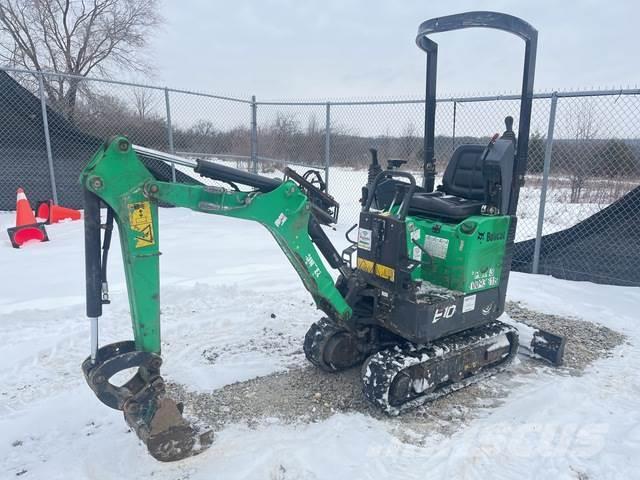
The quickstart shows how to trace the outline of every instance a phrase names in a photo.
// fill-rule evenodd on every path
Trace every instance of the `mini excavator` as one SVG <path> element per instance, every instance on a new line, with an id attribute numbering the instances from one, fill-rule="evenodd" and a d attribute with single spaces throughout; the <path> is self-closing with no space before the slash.
<path id="1" fill-rule="evenodd" d="M 428 20 L 420 25 L 416 44 L 427 54 L 423 183 L 418 185 L 413 175 L 401 169 L 402 161 L 390 159 L 387 170 L 381 167 L 373 150 L 367 184 L 362 189 L 360 221 L 347 232 L 348 248 L 338 253 L 321 226 L 336 224 L 340 206 L 326 190 L 320 174 L 313 170 L 301 175 L 287 167 L 283 180 L 269 178 L 200 159 L 192 160 L 134 145 L 124 136 L 113 137 L 93 157 L 80 176 L 85 196 L 85 241 L 87 314 L 91 322 L 91 354 L 81 365 L 87 382 L 102 403 L 124 412 L 125 420 L 147 447 L 151 455 L 162 462 L 178 460 L 203 451 L 212 442 L 212 433 L 191 424 L 183 415 L 183 407 L 167 394 L 161 372 L 160 302 L 158 205 L 165 204 L 258 222 L 273 236 L 325 317 L 311 325 L 302 345 L 307 359 L 323 371 L 336 372 L 361 365 L 363 394 L 370 402 L 389 414 L 396 414 L 493 375 L 509 366 L 522 342 L 515 327 L 498 319 L 504 310 L 516 228 L 518 199 L 526 168 L 533 90 L 537 31 L 519 18 L 494 12 L 471 12 Z M 511 33 L 525 41 L 525 53 L 517 139 L 511 117 L 505 118 L 505 131 L 483 145 L 460 145 L 453 153 L 442 176 L 442 184 L 435 188 L 434 130 L 436 107 L 437 46 L 430 34 L 472 27 L 492 28 Z M 114 223 L 118 226 L 133 328 L 133 339 L 103 346 L 98 344 L 98 322 L 104 304 L 108 303 L 107 260 Z M 218 182 L 213 186 L 166 182 L 154 177 L 141 161 L 142 156 L 179 164 Z M 524 347 L 557 365 L 562 361 L 564 338 L 537 329 Z M 137 372 L 122 386 L 109 381 L 116 373 L 133 368 Z M 101 216 L 101 206 L 106 206 L 105 224 Z"/>

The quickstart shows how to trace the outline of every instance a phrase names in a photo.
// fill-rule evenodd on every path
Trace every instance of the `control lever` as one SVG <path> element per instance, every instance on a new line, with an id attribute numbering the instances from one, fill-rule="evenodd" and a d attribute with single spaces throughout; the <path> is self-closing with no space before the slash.
<path id="1" fill-rule="evenodd" d="M 516 138 L 515 134 L 513 130 L 513 125 L 514 121 L 513 117 L 509 116 L 507 116 L 504 121 L 506 129 L 504 133 L 502 134 L 501 139 L 508 139 L 512 140 L 515 148 L 516 146 Z"/>
<path id="2" fill-rule="evenodd" d="M 488 143 L 481 155 L 481 156 L 477 158 L 474 164 L 474 170 L 477 170 L 478 166 L 478 161 L 480 161 L 483 174 L 485 170 L 484 165 L 490 151 L 495 144 L 496 140 L 499 138 L 499 134 L 495 133 L 491 138 Z M 494 191 L 491 189 L 494 189 L 496 185 L 489 185 L 485 177 L 485 197 L 484 201 L 486 205 L 489 203 L 491 198 L 493 198 Z M 483 208 L 483 213 L 486 209 L 488 214 L 491 206 L 485 205 Z M 471 193 L 472 185 L 470 176 L 469 190 Z M 484 207 L 488 207 L 485 209 Z"/>
<path id="3" fill-rule="evenodd" d="M 368 170 L 367 184 L 363 186 L 361 191 L 362 195 L 359 203 L 363 206 L 365 205 L 368 199 L 371 185 L 373 184 L 376 177 L 382 170 L 380 166 L 378 161 L 377 150 L 374 148 L 370 148 L 369 150 L 371 157 L 371 161 Z"/>
<path id="4" fill-rule="evenodd" d="M 492 215 L 500 214 L 503 208 L 502 201 L 502 192 L 503 188 L 500 169 L 495 167 L 487 168 L 485 164 L 490 150 L 494 146 L 499 134 L 495 134 L 490 141 L 482 155 L 483 167 L 483 173 L 485 188 L 485 194 L 484 205 L 482 209 L 482 213 Z M 514 150 L 516 146 L 516 137 L 513 131 L 513 124 L 514 120 L 512 116 L 507 116 L 504 121 L 506 129 L 500 138 L 502 140 L 510 140 L 513 144 Z"/>

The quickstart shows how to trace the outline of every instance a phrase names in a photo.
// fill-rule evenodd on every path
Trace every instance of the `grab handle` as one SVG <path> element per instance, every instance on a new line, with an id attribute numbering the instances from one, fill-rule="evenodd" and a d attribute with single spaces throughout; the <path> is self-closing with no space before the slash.
<path id="1" fill-rule="evenodd" d="M 379 173 L 375 178 L 370 188 L 368 197 L 362 211 L 367 212 L 369 211 L 375 195 L 376 188 L 381 180 L 387 178 L 402 177 L 409 180 L 409 187 L 404 194 L 397 216 L 401 220 L 405 220 L 409 208 L 410 200 L 416 188 L 416 182 L 414 176 L 407 172 L 392 170 L 386 170 Z"/>

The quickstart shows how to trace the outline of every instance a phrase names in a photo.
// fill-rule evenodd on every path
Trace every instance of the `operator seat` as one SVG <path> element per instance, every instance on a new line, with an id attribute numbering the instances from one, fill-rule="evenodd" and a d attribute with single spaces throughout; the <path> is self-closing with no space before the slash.
<path id="1" fill-rule="evenodd" d="M 480 215 L 482 207 L 485 203 L 485 183 L 483 175 L 483 165 L 482 156 L 486 146 L 469 144 L 459 146 L 454 152 L 445 170 L 442 183 L 435 192 L 425 193 L 415 193 L 412 197 L 408 213 L 420 216 L 433 217 L 448 221 L 458 222 L 472 215 Z"/>

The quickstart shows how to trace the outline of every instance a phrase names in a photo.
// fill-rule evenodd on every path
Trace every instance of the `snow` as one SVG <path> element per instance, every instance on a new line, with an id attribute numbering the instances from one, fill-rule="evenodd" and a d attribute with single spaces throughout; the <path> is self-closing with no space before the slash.
<path id="1" fill-rule="evenodd" d="M 506 335 L 502 335 L 489 347 L 487 348 L 487 352 L 489 352 L 504 348 L 509 346 L 510 344 L 508 337 Z"/>
<path id="2" fill-rule="evenodd" d="M 213 446 L 202 455 L 169 465 L 154 461 L 126 426 L 121 413 L 100 404 L 83 380 L 79 364 L 89 353 L 89 325 L 84 314 L 83 228 L 81 221 L 47 226 L 50 242 L 13 250 L 5 236 L 0 245 L 0 479 L 112 479 L 135 478 L 173 479 L 248 478 L 299 479 L 344 478 L 634 478 L 640 466 L 640 323 L 637 316 L 640 288 L 605 286 L 516 273 L 511 275 L 508 297 L 536 310 L 597 322 L 626 334 L 630 341 L 588 368 L 583 376 L 564 375 L 546 367 L 513 382 L 506 402 L 485 411 L 449 436 L 415 430 L 399 437 L 394 419 L 378 419 L 362 414 L 337 414 L 319 423 L 288 425 L 272 419 L 255 426 L 233 425 L 217 432 Z M 301 339 L 311 322 L 321 317 L 283 254 L 267 232 L 256 224 L 177 209 L 161 210 L 161 256 L 164 372 L 167 379 L 204 393 L 233 382 L 287 369 L 305 361 L 300 354 Z M 102 344 L 132 337 L 118 243 L 114 241 L 110 265 L 111 302 L 100 323 Z M 277 348 L 265 342 L 264 330 L 286 333 L 287 339 Z M 0 225 L 4 230 L 13 222 L 12 214 L 0 213 Z M 344 247 L 343 225 L 329 236 Z M 220 354 L 213 362 L 204 357 L 212 348 Z"/>
<path id="3" fill-rule="evenodd" d="M 543 358 L 534 352 L 532 343 L 534 339 L 534 335 L 536 331 L 534 328 L 520 322 L 514 322 L 506 315 L 503 319 L 505 322 L 514 326 L 518 329 L 519 353 L 534 358 L 540 359 Z"/>

